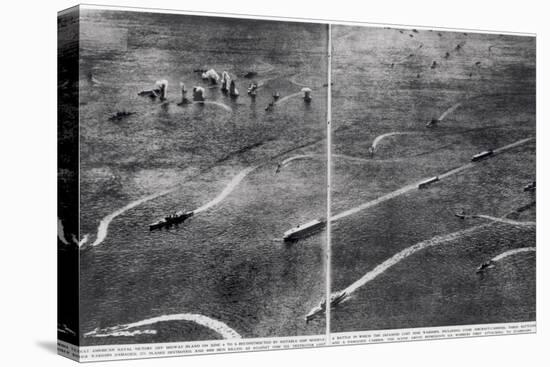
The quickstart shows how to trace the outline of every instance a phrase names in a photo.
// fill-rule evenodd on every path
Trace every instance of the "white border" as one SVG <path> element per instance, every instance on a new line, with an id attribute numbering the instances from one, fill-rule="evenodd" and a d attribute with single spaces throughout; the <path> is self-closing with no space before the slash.
<path id="1" fill-rule="evenodd" d="M 457 326 L 447 326 L 423 328 L 377 330 L 341 333 L 330 332 L 330 322 L 327 323 L 327 333 L 322 335 L 299 337 L 251 338 L 247 339 L 162 343 L 91 346 L 79 347 L 58 340 L 58 354 L 83 362 L 153 358 L 190 355 L 247 352 L 256 351 L 313 348 L 324 346 L 388 343 L 422 340 L 451 339 L 487 336 L 529 334 L 536 333 L 536 321 L 518 323 L 484 324 Z M 441 31 L 446 32 L 464 32 L 482 34 L 492 34 L 533 37 L 537 37 L 536 33 L 426 26 L 385 23 L 373 23 L 309 18 L 266 16 L 235 13 L 220 13 L 151 8 L 89 4 L 80 4 L 58 12 L 58 17 L 74 10 L 103 10 L 203 16 L 244 19 L 252 19 L 321 24 L 329 25 L 329 34 L 331 25 L 343 25 L 376 28 L 386 27 Z M 121 356 L 92 358 L 88 355 L 95 349 L 110 349 L 121 350 Z M 245 347 L 232 350 L 220 350 L 208 351 L 221 343 L 243 343 Z M 133 357 L 126 354 L 141 348 L 156 350 L 155 354 L 141 354 Z M 168 348 L 182 349 L 181 353 L 161 355 L 159 351 Z M 330 140 L 330 93 L 327 99 L 328 103 L 327 120 L 327 130 Z M 296 344 L 288 344 L 288 347 L 274 347 L 289 339 L 297 340 Z M 255 350 L 246 350 L 246 344 L 264 346 Z M 330 260 L 330 236 L 327 236 L 328 257 Z M 330 69 L 331 43 L 329 38 L 329 71 Z M 330 283 L 327 282 L 326 295 L 330 294 Z M 304 343 L 321 343 L 313 346 L 304 346 Z M 329 92 L 331 80 L 329 72 L 328 81 Z M 322 343 L 318 340 L 314 342 L 316 338 L 325 339 Z M 539 49 L 540 37 L 537 41 L 537 49 Z M 330 307 L 326 313 L 330 318 Z M 537 93 L 541 84 L 537 83 Z M 330 155 L 327 161 L 330 167 Z M 410 335 L 419 335 L 415 339 Z M 202 346 L 193 349 L 198 344 Z M 329 220 L 326 226 L 330 226 Z M 540 103 L 536 104 L 539 109 Z"/>
<path id="2" fill-rule="evenodd" d="M 82 4 L 59 11 L 58 16 L 72 10 L 76 7 L 86 10 L 101 10 L 122 11 L 151 13 L 188 15 L 248 19 L 252 19 L 308 23 L 340 25 L 358 26 L 376 28 L 384 27 L 401 28 L 413 28 L 423 30 L 430 30 L 448 32 L 462 32 L 488 34 L 497 34 L 517 36 L 528 36 L 537 37 L 536 33 L 493 30 L 458 28 L 439 27 L 422 25 L 412 25 L 385 23 L 365 22 L 357 22 L 338 20 L 332 20 L 312 18 L 286 17 L 236 13 L 222 13 L 180 10 L 155 8 L 135 7 L 94 4 L 82 3 Z"/>
<path id="3" fill-rule="evenodd" d="M 87 346 L 80 347 L 58 340 L 58 354 L 79 362 L 89 362 L 123 360 L 177 357 L 185 356 L 251 352 L 298 349 L 316 348 L 334 346 L 404 342 L 479 337 L 531 334 L 536 333 L 536 322 L 521 322 L 517 323 L 481 324 L 472 325 L 380 330 L 338 333 L 330 333 L 331 340 L 328 344 L 325 335 L 238 339 L 224 340 L 160 343 L 107 345 Z"/>

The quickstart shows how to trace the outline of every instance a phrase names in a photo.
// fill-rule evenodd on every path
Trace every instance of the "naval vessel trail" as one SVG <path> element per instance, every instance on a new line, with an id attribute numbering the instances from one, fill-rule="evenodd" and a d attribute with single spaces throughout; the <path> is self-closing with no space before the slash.
<path id="1" fill-rule="evenodd" d="M 110 224 L 115 218 L 129 210 L 143 203 L 168 194 L 175 191 L 179 186 L 144 197 L 132 202 L 125 206 L 108 215 L 102 219 L 98 228 L 97 237 L 90 247 L 94 247 L 102 243 L 105 239 L 108 233 L 108 228 Z M 252 166 L 254 167 L 249 167 L 241 171 L 235 176 L 232 179 L 226 186 L 221 193 L 211 200 L 193 211 L 196 214 L 207 210 L 218 204 L 226 198 L 248 174 L 259 166 Z"/>
<path id="2" fill-rule="evenodd" d="M 384 195 L 378 198 L 342 212 L 329 218 L 331 222 L 336 221 L 361 211 L 365 209 L 370 208 L 384 202 L 417 189 L 419 183 L 424 181 L 427 179 L 423 179 L 419 181 L 405 186 L 399 189 Z M 493 151 L 493 155 L 501 153 L 534 140 L 534 137 L 523 139 L 513 143 L 497 149 Z M 472 168 L 480 162 L 471 162 L 438 176 L 440 180 L 468 169 Z"/>
<path id="3" fill-rule="evenodd" d="M 247 175 L 259 166 L 253 166 L 243 170 L 235 176 L 233 178 L 227 185 L 221 193 L 212 200 L 208 202 L 200 207 L 192 211 L 196 214 L 207 210 L 218 204 L 224 200 L 238 185 Z"/>
<path id="4" fill-rule="evenodd" d="M 421 134 L 423 135 L 424 133 L 412 131 L 408 132 L 404 131 L 406 132 L 393 132 L 382 134 L 378 136 L 374 139 L 372 144 L 371 147 L 373 153 L 376 149 L 379 143 L 386 138 L 397 135 L 416 135 Z M 453 112 L 460 106 L 462 105 L 462 102 L 460 102 L 455 104 L 443 112 L 442 114 L 437 120 L 441 122 L 448 115 Z"/>
<path id="5" fill-rule="evenodd" d="M 404 249 L 378 265 L 372 270 L 368 272 L 361 278 L 344 289 L 335 293 L 346 292 L 349 297 L 354 292 L 383 273 L 388 269 L 393 266 L 412 255 L 424 249 L 448 243 L 452 241 L 492 225 L 492 223 L 486 223 L 448 234 L 433 237 L 433 238 L 423 241 Z"/>
<path id="6" fill-rule="evenodd" d="M 386 133 L 378 136 L 374 139 L 370 149 L 374 152 L 379 143 L 385 138 L 397 135 L 406 135 L 423 134 L 419 132 L 389 132 L 391 133 Z"/>
<path id="7" fill-rule="evenodd" d="M 163 191 L 144 197 L 132 202 L 110 214 L 103 218 L 100 223 L 98 229 L 96 240 L 89 246 L 94 247 L 102 243 L 106 237 L 108 233 L 108 228 L 110 224 L 116 217 L 133 208 L 143 203 L 154 199 L 167 194 L 174 191 L 177 188 L 173 188 L 168 190 Z"/>
<path id="8" fill-rule="evenodd" d="M 462 105 L 461 101 L 460 103 L 457 103 L 448 109 L 440 116 L 438 120 L 441 121 L 449 114 L 453 112 L 456 109 Z"/>
<path id="9" fill-rule="evenodd" d="M 496 262 L 501 260 L 507 257 L 526 252 L 534 252 L 536 251 L 536 247 L 523 247 L 525 248 L 520 248 L 507 251 L 502 253 L 495 257 L 491 259 L 491 261 Z"/>
<path id="10" fill-rule="evenodd" d="M 517 221 L 509 219 L 503 218 L 498 218 L 486 215 L 473 215 L 472 218 L 480 218 L 485 219 L 496 222 L 505 223 L 510 225 L 521 226 L 533 227 L 536 226 L 536 222 L 532 221 Z"/>
<path id="11" fill-rule="evenodd" d="M 274 102 L 275 105 L 279 105 L 291 98 L 297 97 L 302 95 L 302 92 L 296 92 L 298 93 L 294 93 L 281 98 L 281 99 L 277 100 L 279 101 Z"/>
<path id="12" fill-rule="evenodd" d="M 437 236 L 408 247 L 389 258 L 378 265 L 359 279 L 347 287 L 332 294 L 346 293 L 346 298 L 344 302 L 350 299 L 349 297 L 356 291 L 383 273 L 388 269 L 416 253 L 427 248 L 447 244 L 464 236 L 492 226 L 496 222 L 492 222 L 475 226 L 448 234 Z M 498 261 L 510 256 L 520 253 L 527 252 L 536 251 L 536 247 L 526 247 L 507 251 L 493 258 L 492 261 Z M 519 225 L 515 220 L 511 223 L 503 217 L 498 222 L 515 225 Z"/>
<path id="13" fill-rule="evenodd" d="M 136 322 L 99 329 L 99 328 L 84 334 L 85 337 L 97 337 L 120 336 L 128 336 L 132 329 L 140 327 L 152 325 L 163 322 L 178 321 L 186 321 L 193 322 L 216 332 L 224 339 L 240 339 L 241 337 L 237 332 L 222 322 L 200 314 L 184 313 L 179 314 L 164 315 L 143 320 Z M 156 334 L 156 330 L 142 330 L 137 332 L 140 333 Z"/>
<path id="14" fill-rule="evenodd" d="M 209 105 L 207 104 L 218 106 L 224 109 L 229 112 L 233 112 L 232 108 L 220 102 L 212 101 L 194 101 L 193 104 L 202 105 Z"/>
<path id="15" fill-rule="evenodd" d="M 58 223 L 57 230 L 58 238 L 63 244 L 68 245 L 69 245 L 69 242 L 67 241 L 65 237 L 63 224 L 61 220 L 61 219 L 58 218 Z"/>

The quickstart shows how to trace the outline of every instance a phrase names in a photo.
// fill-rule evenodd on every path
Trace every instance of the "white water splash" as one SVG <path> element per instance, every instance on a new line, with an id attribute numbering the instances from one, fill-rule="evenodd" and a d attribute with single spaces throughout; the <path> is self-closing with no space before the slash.
<path id="1" fill-rule="evenodd" d="M 203 315 L 197 314 L 184 313 L 180 314 L 164 315 L 128 324 L 119 325 L 102 329 L 97 329 L 84 334 L 85 337 L 96 337 L 119 336 L 126 336 L 128 335 L 121 334 L 135 328 L 145 326 L 156 324 L 161 322 L 180 321 L 185 321 L 194 322 L 219 334 L 224 339 L 240 339 L 241 337 L 237 332 L 222 322 Z"/>
<path id="2" fill-rule="evenodd" d="M 417 132 L 389 132 L 391 133 L 387 133 L 377 136 L 374 140 L 371 146 L 371 151 L 374 152 L 381 141 L 386 138 L 389 137 L 397 135 L 409 135 L 420 134 Z"/>
<path id="3" fill-rule="evenodd" d="M 167 190 L 150 195 L 144 197 L 132 202 L 110 214 L 103 218 L 100 223 L 98 230 L 97 236 L 94 242 L 89 246 L 94 247 L 102 243 L 106 237 L 108 233 L 108 228 L 111 222 L 117 217 L 127 211 L 141 204 L 159 197 L 167 194 L 174 191 L 176 188 L 171 189 Z"/>
<path id="4" fill-rule="evenodd" d="M 233 178 L 219 195 L 209 202 L 194 210 L 193 212 L 196 214 L 205 211 L 218 204 L 226 198 L 237 186 L 248 174 L 259 166 L 254 166 L 243 170 Z"/>
<path id="5" fill-rule="evenodd" d="M 63 224 L 61 220 L 61 219 L 58 218 L 57 233 L 59 239 L 63 244 L 68 245 L 69 245 L 69 243 L 66 239 L 65 237 Z"/>
<path id="6" fill-rule="evenodd" d="M 220 102 L 214 101 L 194 101 L 193 104 L 204 105 L 214 105 L 220 107 L 229 112 L 233 112 L 232 108 L 231 107 Z"/>
<path id="7" fill-rule="evenodd" d="M 491 261 L 496 262 L 501 260 L 507 257 L 526 252 L 534 252 L 536 251 L 536 247 L 524 247 L 526 248 L 522 248 L 510 250 L 503 253 L 491 259 Z"/>

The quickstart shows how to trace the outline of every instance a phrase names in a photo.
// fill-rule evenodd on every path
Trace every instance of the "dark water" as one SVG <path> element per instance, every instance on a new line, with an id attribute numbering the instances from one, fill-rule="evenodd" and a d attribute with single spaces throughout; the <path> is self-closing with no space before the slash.
<path id="1" fill-rule="evenodd" d="M 320 334 L 324 327 L 322 322 L 306 325 L 302 317 L 320 298 L 324 288 L 323 238 L 320 234 L 289 246 L 280 241 L 283 232 L 300 223 L 323 215 L 325 205 L 325 163 L 323 159 L 294 163 L 275 175 L 277 162 L 294 154 L 309 152 L 323 155 L 324 144 L 313 144 L 324 137 L 326 91 L 322 86 L 326 73 L 326 62 L 321 54 L 326 48 L 326 30 L 324 26 L 151 14 L 86 11 L 82 18 L 81 79 L 81 234 L 89 234 L 89 244 L 94 242 L 99 222 L 103 217 L 143 197 L 175 188 L 171 193 L 143 203 L 120 214 L 110 224 L 104 241 L 81 252 L 81 316 L 83 333 L 160 316 L 186 313 L 203 315 L 222 322 L 244 337 L 282 336 Z M 216 339 L 221 336 L 211 330 L 187 321 L 171 321 L 143 328 L 158 332 L 130 337 L 82 338 L 83 345 Z M 206 67 L 229 71 L 242 95 L 237 99 L 226 98 L 218 88 L 207 89 L 206 100 L 225 104 L 231 111 L 214 104 L 180 106 L 179 82 L 183 81 L 189 90 L 195 85 L 208 87 L 193 70 Z M 238 173 L 257 165 L 220 204 L 197 215 L 178 227 L 149 233 L 148 224 L 176 210 L 197 208 L 215 198 Z M 309 106 L 299 97 L 286 100 L 269 113 L 264 110 L 276 90 L 283 97 L 300 91 L 302 83 L 312 87 L 314 99 Z M 168 80 L 168 104 L 137 97 L 139 90 L 150 89 L 159 78 Z M 256 81 L 262 84 L 255 101 L 246 95 L 249 80 L 242 77 L 248 70 L 257 72 Z M 122 110 L 136 113 L 118 121 L 109 121 L 109 116 Z"/>
<path id="2" fill-rule="evenodd" d="M 468 163 L 472 155 L 487 149 L 494 149 L 535 135 L 535 38 L 439 32 L 372 28 L 361 29 L 339 26 L 333 28 L 335 51 L 333 66 L 334 92 L 333 104 L 334 124 L 343 128 L 334 136 L 334 153 L 369 158 L 369 147 L 378 135 L 396 131 L 414 133 L 385 138 L 379 145 L 371 162 L 358 163 L 340 159 L 334 160 L 333 210 L 335 214 L 427 177 L 431 177 Z M 343 303 L 332 312 L 332 330 L 337 332 L 380 329 L 522 321 L 535 320 L 535 252 L 523 253 L 505 259 L 483 276 L 475 273 L 480 264 L 509 249 L 535 246 L 535 228 L 493 224 L 447 242 L 420 250 L 393 265 L 355 291 L 349 301 Z M 524 221 L 535 221 L 534 194 L 523 192 L 522 187 L 535 179 L 535 140 L 445 179 L 426 190 L 415 190 L 335 222 L 332 241 L 333 259 L 332 290 L 344 289 L 400 251 L 423 241 L 488 223 L 480 219 L 459 220 L 454 213 L 464 209 L 467 213 L 514 217 Z M 447 115 L 437 127 L 428 129 L 424 125 L 458 103 L 458 107 Z M 515 210 L 526 206 L 530 208 L 519 213 Z"/>
<path id="3" fill-rule="evenodd" d="M 84 11 L 81 26 L 81 237 L 88 234 L 88 247 L 81 252 L 81 333 L 166 315 L 199 314 L 220 321 L 244 337 L 311 335 L 324 333 L 323 317 L 305 325 L 304 315 L 323 298 L 325 283 L 323 258 L 324 232 L 290 245 L 280 242 L 283 232 L 300 223 L 324 216 L 326 203 L 324 145 L 327 26 L 318 25 L 137 13 Z M 333 213 L 337 214 L 416 181 L 466 164 L 473 154 L 535 135 L 534 42 L 533 38 L 422 31 L 409 36 L 412 32 L 375 28 L 361 29 L 339 26 L 333 27 L 333 152 L 372 161 L 333 160 Z M 534 228 L 495 223 L 472 233 L 413 254 L 356 291 L 351 299 L 333 311 L 332 330 L 339 331 L 533 320 L 535 316 L 535 253 L 523 253 L 505 259 L 483 277 L 474 273 L 480 263 L 512 248 L 535 246 Z M 418 242 L 485 223 L 482 219 L 459 220 L 452 213 L 457 211 L 535 221 L 534 194 L 524 193 L 521 187 L 535 179 L 535 144 L 534 140 L 440 182 L 428 190 L 416 190 L 335 222 L 333 229 L 332 290 L 343 289 L 398 252 Z M 142 328 L 156 330 L 156 334 L 82 339 L 83 345 L 219 339 L 217 332 L 189 321 L 169 321 Z M 233 100 L 214 88 L 206 90 L 207 100 L 217 104 L 178 106 L 180 80 L 190 89 L 195 85 L 208 86 L 193 69 L 212 68 L 230 73 L 242 95 Z M 256 166 L 221 202 L 175 228 L 150 233 L 146 225 L 175 210 L 198 208 L 218 196 L 236 175 Z M 300 97 L 288 98 L 271 112 L 263 111 L 276 90 L 283 97 L 300 91 L 303 85 L 313 88 L 314 101 L 308 106 Z M 151 88 L 157 79 L 169 80 L 167 103 L 137 97 L 137 91 Z M 163 194 L 122 211 L 110 221 L 104 241 L 93 247 L 101 219 L 142 198 L 167 191 Z M 370 159 L 369 148 L 376 136 L 396 130 L 416 133 L 385 138 Z M 246 94 L 248 71 L 258 72 L 255 78 L 262 86 L 253 101 Z M 278 161 L 301 154 L 312 154 L 314 158 L 294 161 L 275 173 Z M 459 103 L 434 130 L 424 124 Z M 108 118 L 119 110 L 135 113 L 116 122 Z"/>

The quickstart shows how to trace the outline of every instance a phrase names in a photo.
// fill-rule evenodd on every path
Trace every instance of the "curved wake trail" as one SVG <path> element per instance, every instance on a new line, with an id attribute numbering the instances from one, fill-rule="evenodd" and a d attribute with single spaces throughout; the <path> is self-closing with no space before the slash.
<path id="1" fill-rule="evenodd" d="M 417 189 L 419 183 L 424 181 L 429 178 L 425 178 L 417 182 L 405 186 L 399 189 L 382 196 L 378 198 L 353 208 L 340 213 L 331 217 L 329 221 L 336 221 L 343 218 L 379 204 L 409 192 L 413 190 Z M 493 150 L 493 156 L 529 142 L 535 138 L 530 137 Z M 480 162 L 471 162 L 464 165 L 444 173 L 438 176 L 440 180 L 468 169 L 472 168 Z"/>
<path id="2" fill-rule="evenodd" d="M 280 99 L 273 104 L 277 105 L 281 104 L 291 98 L 293 98 L 301 95 L 302 93 L 303 92 L 298 92 L 286 96 Z"/>
<path id="3" fill-rule="evenodd" d="M 534 252 L 536 251 L 536 247 L 524 247 L 526 248 L 522 248 L 510 250 L 500 254 L 490 260 L 494 262 L 499 261 L 507 257 L 517 254 L 525 252 Z"/>
<path id="4" fill-rule="evenodd" d="M 498 218 L 486 215 L 474 215 L 471 217 L 477 218 L 481 218 L 486 219 L 491 221 L 503 223 L 516 226 L 525 226 L 529 227 L 536 226 L 536 222 L 530 221 L 517 221 L 509 219 L 503 218 Z"/>
<path id="5" fill-rule="evenodd" d="M 438 120 L 441 121 L 448 115 L 454 111 L 455 110 L 463 104 L 460 102 L 452 106 L 448 109 L 440 116 Z"/>
<path id="6" fill-rule="evenodd" d="M 132 202 L 110 214 L 103 218 L 100 223 L 98 230 L 97 236 L 94 242 L 89 246 L 94 247 L 102 243 L 106 237 L 108 233 L 108 228 L 111 222 L 117 217 L 127 211 L 141 204 L 167 194 L 177 189 L 174 188 L 167 190 L 150 195 L 149 195 Z"/>
<path id="7" fill-rule="evenodd" d="M 139 327 L 157 324 L 161 322 L 180 321 L 185 321 L 194 322 L 215 332 L 225 339 L 240 339 L 241 337 L 236 331 L 232 329 L 223 322 L 198 314 L 183 313 L 181 314 L 163 315 L 128 324 L 119 325 L 102 329 L 96 329 L 83 335 L 86 337 L 97 337 L 120 336 L 136 335 L 129 330 Z M 156 333 L 156 330 L 140 330 L 136 331 L 141 334 L 148 333 Z"/>
<path id="8" fill-rule="evenodd" d="M 254 166 L 243 170 L 233 178 L 219 195 L 209 202 L 192 211 L 196 214 L 205 211 L 218 204 L 226 198 L 237 186 L 247 175 L 259 166 Z"/>
<path id="9" fill-rule="evenodd" d="M 336 293 L 345 292 L 350 295 L 358 289 L 382 274 L 388 269 L 412 255 L 427 248 L 445 244 L 462 237 L 463 236 L 474 232 L 482 228 L 490 226 L 491 223 L 472 227 L 459 231 L 444 235 L 434 237 L 428 240 L 422 241 L 399 252 L 375 267 L 375 268 L 367 273 L 358 280 L 346 288 Z"/>
<path id="10" fill-rule="evenodd" d="M 283 167 L 285 166 L 293 161 L 298 160 L 316 158 L 314 157 L 320 156 L 317 154 L 308 154 L 304 155 L 299 155 L 288 158 L 284 160 L 280 163 L 281 167 Z"/>
<path id="11" fill-rule="evenodd" d="M 88 242 L 88 238 L 89 238 L 88 234 L 87 234 L 83 236 L 83 237 L 79 242 L 73 234 L 73 239 L 74 243 L 76 243 L 79 248 L 81 248 Z"/>
<path id="12" fill-rule="evenodd" d="M 374 152 L 381 141 L 386 138 L 389 137 L 397 135 L 409 135 L 420 134 L 417 132 L 389 132 L 391 133 L 387 133 L 377 136 L 374 140 L 371 146 L 371 150 Z"/>
<path id="13" fill-rule="evenodd" d="M 208 104 L 217 106 L 222 108 L 229 112 L 233 112 L 232 108 L 220 102 L 212 101 L 201 101 L 203 102 L 194 101 L 193 104 L 203 105 Z"/>
<path id="14" fill-rule="evenodd" d="M 258 68 L 257 67 L 256 72 L 261 73 L 268 73 L 274 70 L 275 68 L 276 67 L 267 62 L 263 61 L 259 61 L 259 64 L 263 64 L 265 67 L 264 69 L 260 68 Z"/>
<path id="15" fill-rule="evenodd" d="M 291 76 L 288 80 L 291 82 L 291 83 L 297 86 L 304 87 L 309 87 L 310 85 L 298 82 L 296 80 L 297 77 L 302 75 L 302 73 Z"/>
<path id="16" fill-rule="evenodd" d="M 176 190 L 178 186 L 176 187 L 141 198 L 106 216 L 102 219 L 98 228 L 98 233 L 95 241 L 89 246 L 94 247 L 102 243 L 108 234 L 108 228 L 111 222 L 117 217 L 127 211 L 141 204 L 146 202 L 168 194 Z M 255 166 L 245 169 L 235 176 L 219 195 L 215 198 L 197 209 L 194 210 L 195 215 L 210 208 L 218 204 L 229 195 L 242 180 L 247 175 L 259 166 Z M 79 245 L 80 247 L 87 241 L 87 237 L 86 235 Z"/>
<path id="17" fill-rule="evenodd" d="M 69 245 L 69 242 L 66 240 L 64 232 L 64 228 L 61 219 L 58 218 L 57 232 L 58 238 L 63 244 L 68 245 Z"/>

